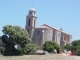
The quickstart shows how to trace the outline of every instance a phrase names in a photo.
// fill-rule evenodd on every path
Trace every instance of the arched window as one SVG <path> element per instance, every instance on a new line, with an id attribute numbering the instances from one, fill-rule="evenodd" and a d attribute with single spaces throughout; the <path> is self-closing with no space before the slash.
<path id="1" fill-rule="evenodd" d="M 35 16 L 35 11 L 34 14 Z"/>
<path id="2" fill-rule="evenodd" d="M 35 26 L 35 19 L 34 21 L 34 28 Z"/>
<path id="3" fill-rule="evenodd" d="M 31 11 L 30 14 L 31 16 Z"/>
<path id="4" fill-rule="evenodd" d="M 37 32 L 38 36 L 40 34 L 40 30 L 38 30 Z"/>
<path id="5" fill-rule="evenodd" d="M 58 37 L 60 37 L 60 33 L 58 33 Z"/>
<path id="6" fill-rule="evenodd" d="M 30 18 L 28 21 L 28 26 L 30 26 Z"/>

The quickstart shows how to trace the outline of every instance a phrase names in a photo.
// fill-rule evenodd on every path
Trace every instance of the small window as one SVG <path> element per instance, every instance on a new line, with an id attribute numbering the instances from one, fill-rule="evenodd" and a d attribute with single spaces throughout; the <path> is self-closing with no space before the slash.
<path id="1" fill-rule="evenodd" d="M 35 19 L 34 21 L 34 28 L 35 26 Z"/>
<path id="2" fill-rule="evenodd" d="M 30 14 L 31 16 L 31 11 Z"/>
<path id="3" fill-rule="evenodd" d="M 38 36 L 40 34 L 40 30 L 38 30 L 37 32 Z"/>
<path id="4" fill-rule="evenodd" d="M 35 16 L 35 11 L 34 14 Z"/>
<path id="5" fill-rule="evenodd" d="M 30 25 L 30 20 L 29 18 L 28 25 L 29 27 Z"/>
<path id="6" fill-rule="evenodd" d="M 60 33 L 58 33 L 58 37 L 60 37 Z"/>

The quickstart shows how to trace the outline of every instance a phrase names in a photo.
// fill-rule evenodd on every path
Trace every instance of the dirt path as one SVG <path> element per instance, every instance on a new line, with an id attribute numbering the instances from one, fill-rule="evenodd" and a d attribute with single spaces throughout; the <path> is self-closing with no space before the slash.
<path id="1" fill-rule="evenodd" d="M 30 55 L 18 56 L 6 56 L 8 57 L 4 56 L 0 56 L 0 60 L 80 60 L 80 57 L 78 56 L 63 56 L 51 54 L 47 55 Z"/>

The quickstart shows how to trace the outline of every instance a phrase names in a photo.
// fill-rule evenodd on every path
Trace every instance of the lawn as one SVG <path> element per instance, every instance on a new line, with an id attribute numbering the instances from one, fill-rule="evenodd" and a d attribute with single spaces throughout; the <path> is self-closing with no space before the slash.
<path id="1" fill-rule="evenodd" d="M 0 60 L 80 60 L 80 57 L 76 56 L 61 56 L 57 54 L 58 55 L 54 54 L 56 55 L 52 54 L 47 54 L 49 55 L 30 55 L 18 56 L 0 56 Z"/>

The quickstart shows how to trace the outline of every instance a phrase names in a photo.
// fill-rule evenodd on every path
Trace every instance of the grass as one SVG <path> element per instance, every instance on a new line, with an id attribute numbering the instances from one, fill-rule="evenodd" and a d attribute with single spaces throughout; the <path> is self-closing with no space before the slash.
<path id="1" fill-rule="evenodd" d="M 61 56 L 58 54 L 50 54 L 46 55 L 30 55 L 18 56 L 0 56 L 0 60 L 80 60 L 80 57 L 72 56 Z"/>

